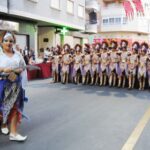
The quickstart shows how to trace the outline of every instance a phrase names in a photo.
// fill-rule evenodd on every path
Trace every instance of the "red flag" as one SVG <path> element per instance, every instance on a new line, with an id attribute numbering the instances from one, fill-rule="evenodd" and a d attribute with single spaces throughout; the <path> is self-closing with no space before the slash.
<path id="1" fill-rule="evenodd" d="M 128 17 L 129 18 L 133 18 L 134 15 L 134 11 L 130 2 L 131 1 L 126 0 L 123 2 L 123 6 L 125 10 L 127 18 Z"/>
<path id="2" fill-rule="evenodd" d="M 141 0 L 132 0 L 133 4 L 134 3 L 137 13 L 139 13 L 143 15 L 144 15 L 144 10 Z"/>

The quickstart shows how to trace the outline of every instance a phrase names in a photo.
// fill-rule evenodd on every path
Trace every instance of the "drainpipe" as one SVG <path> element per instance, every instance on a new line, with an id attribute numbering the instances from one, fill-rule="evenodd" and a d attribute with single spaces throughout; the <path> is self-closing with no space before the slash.
<path id="1" fill-rule="evenodd" d="M 9 15 L 10 7 L 10 0 L 7 0 L 7 12 Z"/>

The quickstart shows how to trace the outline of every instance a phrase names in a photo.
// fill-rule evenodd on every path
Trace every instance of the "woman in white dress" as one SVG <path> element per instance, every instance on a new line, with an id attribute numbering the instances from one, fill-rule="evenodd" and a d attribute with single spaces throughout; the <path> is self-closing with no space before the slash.
<path id="1" fill-rule="evenodd" d="M 15 43 L 15 38 L 13 33 L 9 32 L 5 32 L 3 35 L 2 40 L 2 48 L 3 52 L 0 56 L 0 109 L 1 119 L 2 123 L 1 130 L 3 134 L 8 134 L 9 132 L 9 138 L 10 140 L 21 141 L 25 141 L 27 138 L 27 136 L 23 136 L 17 133 L 17 126 L 18 124 L 21 120 L 23 112 L 24 102 L 26 99 L 24 95 L 25 95 L 25 91 L 22 87 L 21 74 L 24 70 L 25 66 L 24 62 L 18 53 L 13 50 L 13 46 Z M 10 127 L 10 129 L 8 129 L 8 124 Z"/>

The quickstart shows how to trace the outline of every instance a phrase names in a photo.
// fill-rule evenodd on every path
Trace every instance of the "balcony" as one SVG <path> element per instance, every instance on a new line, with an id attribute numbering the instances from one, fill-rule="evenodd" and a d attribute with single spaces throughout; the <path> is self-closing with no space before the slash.
<path id="1" fill-rule="evenodd" d="M 98 26 L 97 24 L 93 24 L 87 23 L 85 27 L 85 33 L 94 34 L 96 34 L 98 31 L 97 25 Z"/>
<path id="2" fill-rule="evenodd" d="M 108 24 L 106 25 L 102 24 L 101 27 L 101 32 L 131 32 L 138 33 L 149 34 L 149 29 L 147 20 L 134 20 L 136 21 L 128 22 L 125 24 L 117 24 L 119 25 L 115 24 Z"/>
<path id="3" fill-rule="evenodd" d="M 100 11 L 100 7 L 97 1 L 98 0 L 86 0 L 86 9 L 90 11 L 93 10 L 97 11 L 96 12 Z"/>

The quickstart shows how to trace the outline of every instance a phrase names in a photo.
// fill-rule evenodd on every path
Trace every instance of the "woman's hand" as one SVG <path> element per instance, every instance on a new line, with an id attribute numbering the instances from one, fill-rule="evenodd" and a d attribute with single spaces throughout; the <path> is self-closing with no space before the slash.
<path id="1" fill-rule="evenodd" d="M 4 70 L 4 68 L 0 68 L 0 72 L 3 72 Z"/>
<path id="2" fill-rule="evenodd" d="M 20 73 L 19 74 L 23 71 L 23 68 L 20 68 L 12 70 L 16 73 Z"/>
<path id="3" fill-rule="evenodd" d="M 3 72 L 8 73 L 12 72 L 13 70 L 10 68 L 5 68 L 4 67 Z"/>
<path id="4" fill-rule="evenodd" d="M 9 80 L 13 82 L 17 79 L 17 75 L 13 72 L 11 72 L 8 77 Z"/>

